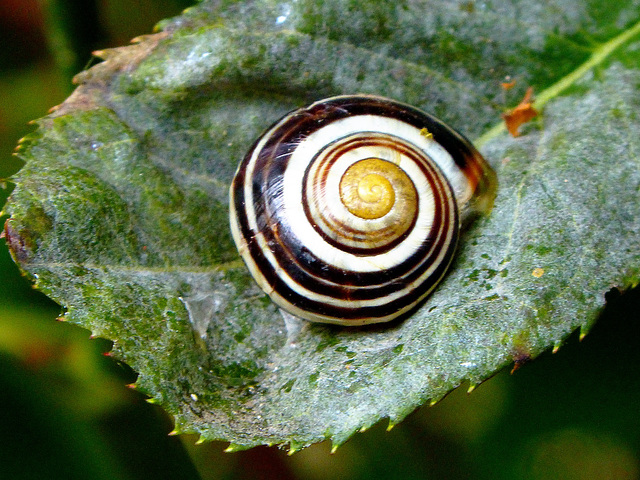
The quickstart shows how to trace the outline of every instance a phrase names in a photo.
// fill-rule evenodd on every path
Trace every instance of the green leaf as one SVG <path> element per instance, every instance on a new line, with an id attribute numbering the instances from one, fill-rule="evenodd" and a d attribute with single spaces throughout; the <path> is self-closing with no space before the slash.
<path id="1" fill-rule="evenodd" d="M 255 2 L 205 2 L 162 24 L 161 31 L 127 47 L 101 52 L 106 61 L 77 76 L 78 90 L 21 143 L 19 154 L 28 164 L 14 177 L 15 189 L 4 211 L 11 215 L 4 230 L 15 260 L 42 290 L 66 308 L 64 318 L 114 341 L 114 354 L 140 372 L 136 386 L 175 415 L 177 432 L 198 432 L 203 440 L 224 439 L 233 451 L 261 444 L 288 444 L 291 451 L 328 438 L 336 445 L 387 416 L 392 426 L 421 404 L 435 402 L 466 380 L 473 387 L 509 363 L 520 364 L 561 343 L 576 327 L 586 333 L 597 317 L 609 289 L 637 284 L 640 261 L 640 117 L 640 7 L 630 2 L 524 2 L 337 1 Z M 498 173 L 500 184 L 494 211 L 466 231 L 456 262 L 442 284 L 415 313 L 402 322 L 354 329 L 308 323 L 282 314 L 256 286 L 235 251 L 228 227 L 228 188 L 237 164 L 260 133 L 287 111 L 323 97 L 343 93 L 371 93 L 399 99 L 435 114 L 477 141 Z M 499 116 L 506 107 L 516 105 L 529 84 L 539 93 L 537 107 L 545 110 L 517 139 L 506 135 Z M 507 75 L 517 80 L 515 89 L 504 92 L 499 85 Z"/>

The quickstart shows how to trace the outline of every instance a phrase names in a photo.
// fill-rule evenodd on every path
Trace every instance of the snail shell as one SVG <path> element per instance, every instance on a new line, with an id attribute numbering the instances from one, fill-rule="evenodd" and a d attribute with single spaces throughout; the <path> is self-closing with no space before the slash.
<path id="1" fill-rule="evenodd" d="M 359 95 L 328 98 L 290 113 L 274 124 L 255 143 L 238 168 L 230 190 L 230 221 L 232 233 L 240 254 L 260 287 L 283 309 L 296 316 L 312 321 L 350 325 L 358 325 L 389 321 L 410 310 L 429 294 L 445 274 L 455 252 L 461 226 L 476 214 L 488 211 L 493 203 L 496 187 L 495 174 L 470 142 L 439 120 L 413 107 L 377 96 Z"/>

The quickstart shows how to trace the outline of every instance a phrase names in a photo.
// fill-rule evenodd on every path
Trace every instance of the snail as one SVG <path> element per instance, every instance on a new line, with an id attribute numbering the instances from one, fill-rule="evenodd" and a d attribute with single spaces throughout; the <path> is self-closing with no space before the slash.
<path id="1" fill-rule="evenodd" d="M 377 96 L 355 95 L 328 98 L 288 114 L 271 126 L 255 143 L 239 166 L 230 188 L 230 226 L 238 251 L 258 284 L 278 306 L 291 314 L 310 321 L 348 325 L 359 325 L 389 321 L 411 310 L 429 294 L 443 277 L 452 261 L 462 227 L 472 218 L 491 209 L 496 190 L 496 174 L 468 140 L 436 118 L 408 105 Z"/>

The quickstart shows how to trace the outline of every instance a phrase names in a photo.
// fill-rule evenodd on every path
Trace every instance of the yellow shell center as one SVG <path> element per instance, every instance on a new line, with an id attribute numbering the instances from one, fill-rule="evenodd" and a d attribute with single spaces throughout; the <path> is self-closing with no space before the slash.
<path id="1" fill-rule="evenodd" d="M 405 172 L 394 163 L 376 158 L 368 158 L 355 163 L 348 168 L 342 177 L 340 183 L 340 193 L 341 201 L 352 214 L 363 219 L 376 219 L 387 215 L 395 205 L 397 195 L 405 196 L 407 192 L 415 192 L 412 182 Z"/>

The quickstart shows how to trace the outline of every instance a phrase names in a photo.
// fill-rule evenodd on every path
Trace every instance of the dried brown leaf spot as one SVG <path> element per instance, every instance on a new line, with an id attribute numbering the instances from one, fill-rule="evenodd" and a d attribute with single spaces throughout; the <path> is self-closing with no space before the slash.
<path id="1" fill-rule="evenodd" d="M 538 115 L 538 112 L 532 105 L 531 99 L 533 91 L 532 87 L 529 87 L 526 92 L 521 102 L 512 110 L 503 114 L 502 116 L 505 122 L 507 129 L 512 136 L 516 137 L 520 135 L 519 128 L 521 125 L 529 121 Z"/>

